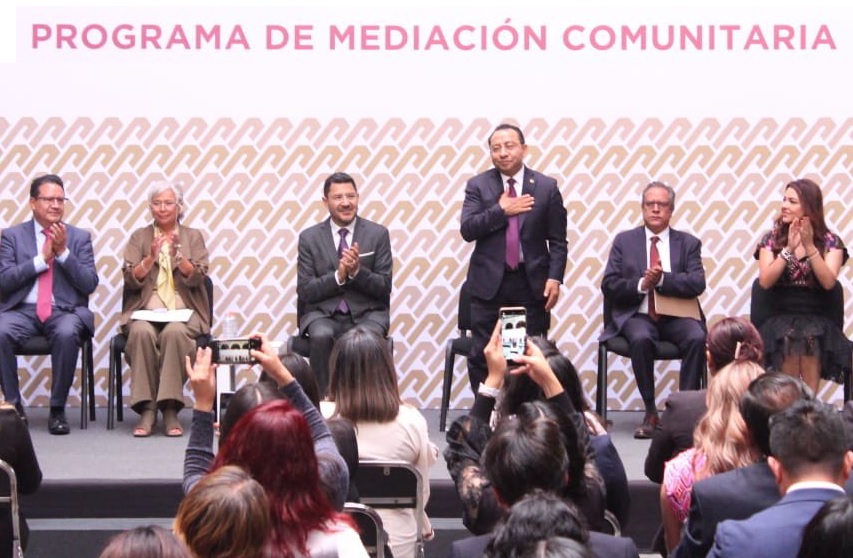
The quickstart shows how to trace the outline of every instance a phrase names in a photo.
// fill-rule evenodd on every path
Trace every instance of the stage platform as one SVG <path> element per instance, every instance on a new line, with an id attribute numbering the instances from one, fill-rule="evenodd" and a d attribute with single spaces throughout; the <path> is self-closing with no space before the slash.
<path id="1" fill-rule="evenodd" d="M 36 494 L 22 497 L 22 508 L 29 519 L 31 533 L 27 558 L 96 558 L 104 542 L 116 532 L 138 525 L 155 523 L 169 526 L 180 499 L 183 456 L 188 437 L 168 438 L 162 434 L 162 423 L 153 437 L 138 439 L 131 436 L 136 414 L 126 410 L 125 422 L 117 422 L 114 430 L 106 430 L 106 410 L 99 408 L 96 421 L 86 430 L 79 430 L 79 409 L 69 409 L 68 415 L 72 429 L 69 436 L 50 436 L 47 431 L 47 409 L 30 407 L 27 411 L 32 436 L 44 475 L 43 485 Z M 632 431 L 643 416 L 641 412 L 611 412 L 607 415 L 613 422 L 611 434 L 628 471 L 632 501 L 631 517 L 623 534 L 633 538 L 642 552 L 647 552 L 659 523 L 658 488 L 643 477 L 643 464 L 649 441 L 633 440 Z M 460 520 L 460 505 L 441 456 L 430 472 L 432 495 L 427 509 L 437 533 L 436 539 L 426 545 L 427 558 L 446 557 L 450 542 L 468 535 Z M 438 429 L 438 409 L 422 410 L 428 421 L 431 438 L 442 451 L 446 444 L 444 436 Z M 185 430 L 189 428 L 190 412 L 180 414 Z M 448 424 L 464 410 L 450 410 Z"/>

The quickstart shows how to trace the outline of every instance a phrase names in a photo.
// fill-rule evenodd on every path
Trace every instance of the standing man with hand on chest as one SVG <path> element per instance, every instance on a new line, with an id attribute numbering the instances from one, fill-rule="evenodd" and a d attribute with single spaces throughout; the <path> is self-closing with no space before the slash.
<path id="1" fill-rule="evenodd" d="M 692 300 L 702 294 L 706 286 L 704 269 L 701 257 L 701 242 L 690 234 L 673 229 L 669 225 L 675 205 L 675 191 L 662 182 L 655 181 L 646 186 L 642 195 L 643 226 L 619 233 L 614 239 L 601 286 L 606 306 L 604 330 L 598 340 L 605 341 L 621 334 L 628 340 L 633 371 L 645 408 L 644 420 L 634 433 L 634 438 L 649 439 L 659 421 L 655 399 L 654 370 L 654 349 L 659 340 L 672 341 L 682 353 L 679 390 L 698 390 L 705 365 L 705 345 L 706 331 L 704 321 L 692 318 L 660 315 L 656 312 L 654 298 L 656 294 Z"/>
<path id="2" fill-rule="evenodd" d="M 523 161 L 528 149 L 521 129 L 511 124 L 500 124 L 490 136 L 488 142 L 494 168 L 471 178 L 466 185 L 461 220 L 461 233 L 464 240 L 475 243 L 468 270 L 467 285 L 471 295 L 471 310 L 473 347 L 468 359 L 469 381 L 475 394 L 487 374 L 483 351 L 492 334 L 502 306 L 523 306 L 526 310 L 527 335 L 545 335 L 549 328 L 549 313 L 558 301 L 567 259 L 567 214 L 556 180 L 525 167 Z"/>
<path id="3" fill-rule="evenodd" d="M 361 325 L 382 337 L 386 337 L 390 324 L 389 302 L 392 285 L 393 263 L 389 232 L 386 227 L 357 216 L 359 196 L 354 179 L 346 173 L 336 172 L 324 181 L 323 201 L 329 212 L 329 218 L 307 229 L 300 234 L 298 244 L 297 294 L 304 310 L 299 322 L 300 335 L 307 335 L 310 340 L 310 363 L 323 396 L 327 392 L 329 377 L 329 358 L 334 342 L 341 334 L 357 325 Z"/>
<path id="4" fill-rule="evenodd" d="M 34 219 L 3 230 L 0 242 L 0 382 L 6 399 L 23 415 L 23 408 L 20 396 L 15 349 L 33 336 L 46 335 L 51 347 L 52 378 L 48 430 L 55 435 L 68 434 L 70 430 L 65 414 L 66 401 L 74 376 L 82 337 L 92 335 L 94 331 L 94 317 L 88 306 L 89 295 L 94 291 L 99 281 L 95 266 L 91 235 L 87 232 L 63 222 L 66 198 L 62 179 L 55 175 L 44 175 L 33 180 L 30 187 L 30 205 Z"/>

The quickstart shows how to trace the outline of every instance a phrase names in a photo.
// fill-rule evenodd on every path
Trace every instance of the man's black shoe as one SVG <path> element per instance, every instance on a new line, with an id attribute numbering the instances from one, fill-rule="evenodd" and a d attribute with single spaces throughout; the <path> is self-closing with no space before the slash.
<path id="1" fill-rule="evenodd" d="M 70 428 L 67 419 L 66 419 L 64 410 L 56 412 L 52 411 L 51 410 L 48 425 L 49 433 L 53 435 L 66 435 L 70 433 Z"/>
<path id="2" fill-rule="evenodd" d="M 16 411 L 21 418 L 25 424 L 28 424 L 27 416 L 21 403 L 17 402 L 14 406 Z"/>

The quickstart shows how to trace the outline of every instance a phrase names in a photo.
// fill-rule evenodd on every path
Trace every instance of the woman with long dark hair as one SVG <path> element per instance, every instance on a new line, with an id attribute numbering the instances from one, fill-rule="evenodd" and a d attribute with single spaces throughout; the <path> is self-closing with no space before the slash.
<path id="1" fill-rule="evenodd" d="M 851 372 L 852 343 L 829 317 L 827 292 L 835 287 L 841 266 L 848 260 L 848 252 L 841 238 L 829 230 L 824 217 L 823 198 L 820 187 L 811 179 L 798 179 L 786 184 L 780 213 L 775 220 L 771 231 L 764 235 L 754 253 L 759 265 L 759 285 L 765 289 L 772 289 L 770 315 L 759 328 L 764 341 L 766 365 L 768 369 L 801 377 L 816 395 L 822 378 L 841 383 Z"/>

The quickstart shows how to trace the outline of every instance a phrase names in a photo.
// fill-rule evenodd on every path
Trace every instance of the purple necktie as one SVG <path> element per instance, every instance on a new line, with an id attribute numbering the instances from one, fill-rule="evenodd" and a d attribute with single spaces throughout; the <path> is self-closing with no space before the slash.
<path id="1" fill-rule="evenodd" d="M 340 239 L 338 249 L 338 254 L 339 260 L 342 256 L 344 251 L 349 247 L 347 242 L 346 237 L 349 231 L 345 228 L 341 228 L 338 232 L 340 236 Z M 347 303 L 343 297 L 337 306 L 336 311 L 340 313 L 345 314 L 349 313 L 349 308 Z"/>
<path id="2" fill-rule="evenodd" d="M 508 223 L 506 233 L 506 253 L 505 260 L 507 267 L 514 270 L 518 267 L 520 259 L 519 232 L 518 215 L 508 216 Z M 517 195 L 514 186 L 516 182 L 514 178 L 510 178 L 507 182 L 508 186 L 508 196 L 514 199 Z"/>

